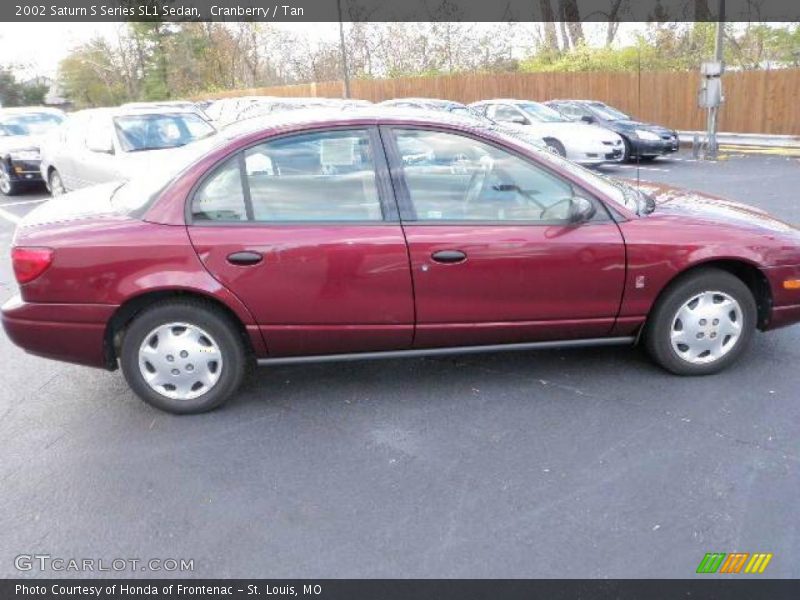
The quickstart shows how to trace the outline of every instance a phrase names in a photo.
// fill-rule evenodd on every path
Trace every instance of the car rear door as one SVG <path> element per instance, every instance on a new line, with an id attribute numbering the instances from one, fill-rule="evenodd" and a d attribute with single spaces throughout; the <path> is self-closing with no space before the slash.
<path id="1" fill-rule="evenodd" d="M 210 272 L 248 306 L 262 330 L 270 355 L 279 356 L 405 349 L 411 346 L 414 325 L 412 288 L 407 249 L 377 128 L 359 127 L 293 134 L 268 140 L 235 154 L 209 173 L 193 194 L 189 234 L 198 254 Z"/>
<path id="2" fill-rule="evenodd" d="M 417 324 L 414 346 L 419 347 L 505 343 L 604 336 L 611 331 L 620 306 L 625 276 L 625 251 L 621 233 L 601 203 L 547 167 L 468 134 L 420 128 L 384 128 L 380 131 L 386 144 L 411 260 L 415 295 Z M 594 203 L 597 212 L 589 221 L 578 224 L 568 222 L 569 205 L 577 194 Z M 402 149 L 413 149 L 413 154 L 405 156 Z"/>

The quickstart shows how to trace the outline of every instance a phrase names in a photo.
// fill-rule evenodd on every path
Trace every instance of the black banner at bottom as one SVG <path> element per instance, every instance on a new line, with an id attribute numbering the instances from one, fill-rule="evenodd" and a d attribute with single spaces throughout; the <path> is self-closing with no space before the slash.
<path id="1" fill-rule="evenodd" d="M 16 579 L 0 580 L 0 596 L 3 600 L 20 599 L 84 600 L 88 599 L 109 600 L 179 599 L 190 600 L 221 599 L 240 600 L 244 599 L 281 600 L 292 598 L 335 600 L 531 600 L 539 598 L 550 600 L 607 600 L 743 599 L 766 598 L 777 600 L 800 598 L 800 580 L 742 579 L 720 577 L 685 580 L 420 580 L 401 579 L 393 580 L 311 579 L 301 580 L 239 579 L 234 580 L 168 579 L 141 580 L 75 579 L 54 580 Z"/>

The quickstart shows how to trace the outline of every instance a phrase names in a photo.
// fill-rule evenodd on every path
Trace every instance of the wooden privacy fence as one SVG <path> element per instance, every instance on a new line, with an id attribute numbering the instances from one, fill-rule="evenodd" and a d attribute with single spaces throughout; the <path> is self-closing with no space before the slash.
<path id="1" fill-rule="evenodd" d="M 351 81 L 352 97 L 375 101 L 403 97 L 434 97 L 469 103 L 477 100 L 496 98 L 516 98 L 540 101 L 561 98 L 601 100 L 641 119 L 666 125 L 679 130 L 700 130 L 705 128 L 705 111 L 698 108 L 696 99 L 701 77 L 697 72 L 578 72 L 564 73 L 461 74 L 444 76 Z M 723 77 L 725 101 L 721 113 L 720 130 L 726 132 L 800 135 L 800 68 L 727 73 Z M 341 81 L 296 85 L 235 90 L 209 95 L 215 97 L 248 95 L 342 97 L 343 85 Z"/>

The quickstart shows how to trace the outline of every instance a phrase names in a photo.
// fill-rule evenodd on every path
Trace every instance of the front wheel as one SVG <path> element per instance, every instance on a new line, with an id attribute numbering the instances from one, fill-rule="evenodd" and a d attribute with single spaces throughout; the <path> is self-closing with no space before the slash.
<path id="1" fill-rule="evenodd" d="M 154 305 L 138 315 L 125 331 L 121 348 L 121 368 L 128 383 L 135 393 L 148 403 L 165 411 L 182 414 L 200 413 L 216 408 L 224 403 L 236 392 L 244 375 L 247 359 L 244 343 L 236 325 L 229 317 L 210 304 L 199 300 L 188 299 L 165 301 Z"/>
<path id="2" fill-rule="evenodd" d="M 545 142 L 549 150 L 554 153 L 562 157 L 566 157 L 566 150 L 562 143 L 558 139 L 548 138 Z"/>
<path id="3" fill-rule="evenodd" d="M 696 271 L 676 281 L 663 294 L 649 318 L 645 337 L 646 347 L 655 361 L 667 370 L 680 375 L 703 375 L 718 372 L 731 365 L 744 352 L 752 337 L 757 322 L 757 309 L 755 300 L 750 290 L 740 279 L 725 271 L 710 268 Z"/>
<path id="4" fill-rule="evenodd" d="M 52 169 L 48 178 L 48 184 L 51 194 L 53 197 L 62 195 L 66 193 L 66 189 L 60 176 L 60 175 L 56 169 Z"/>
<path id="5" fill-rule="evenodd" d="M 18 194 L 20 190 L 20 185 L 18 181 L 13 180 L 9 166 L 7 162 L 3 161 L 0 165 L 0 191 L 3 195 L 10 196 Z"/>

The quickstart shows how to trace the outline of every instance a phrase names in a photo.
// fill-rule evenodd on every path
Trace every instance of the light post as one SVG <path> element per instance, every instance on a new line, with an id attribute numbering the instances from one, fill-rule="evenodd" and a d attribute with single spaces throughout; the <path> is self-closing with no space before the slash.
<path id="1" fill-rule="evenodd" d="M 342 17 L 341 0 L 337 0 L 337 7 L 339 23 L 340 43 L 344 88 L 345 98 L 349 99 L 351 97 L 349 77 L 347 63 L 347 56 L 345 42 L 343 21 Z"/>

